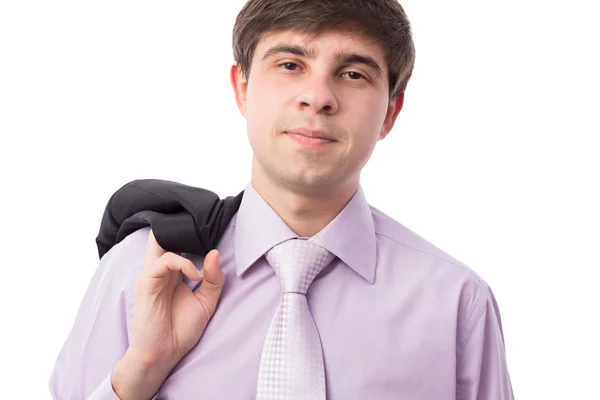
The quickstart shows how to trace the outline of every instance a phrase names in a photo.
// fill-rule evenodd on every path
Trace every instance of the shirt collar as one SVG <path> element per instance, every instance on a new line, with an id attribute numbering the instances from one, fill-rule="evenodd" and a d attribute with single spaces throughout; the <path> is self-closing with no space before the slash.
<path id="1" fill-rule="evenodd" d="M 362 188 L 359 184 L 358 189 L 343 210 L 324 228 L 320 232 L 308 239 L 325 248 L 334 254 L 370 284 L 374 284 L 375 278 L 376 256 L 376 242 L 375 229 L 370 207 L 367 202 Z M 236 218 L 235 239 L 235 253 L 237 268 L 237 275 L 240 276 L 268 251 L 274 246 L 287 240 L 299 237 L 279 216 L 255 189 L 252 183 L 248 183 L 245 191 Z"/>

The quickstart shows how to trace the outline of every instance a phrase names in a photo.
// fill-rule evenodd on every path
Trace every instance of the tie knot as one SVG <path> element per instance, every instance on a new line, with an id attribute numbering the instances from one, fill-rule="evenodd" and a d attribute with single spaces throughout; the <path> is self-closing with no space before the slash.
<path id="1" fill-rule="evenodd" d="M 292 292 L 305 294 L 314 279 L 335 257 L 331 252 L 315 243 L 300 239 L 293 239 L 284 242 L 274 247 L 266 254 L 266 258 L 269 263 L 274 269 L 281 282 L 282 293 Z"/>

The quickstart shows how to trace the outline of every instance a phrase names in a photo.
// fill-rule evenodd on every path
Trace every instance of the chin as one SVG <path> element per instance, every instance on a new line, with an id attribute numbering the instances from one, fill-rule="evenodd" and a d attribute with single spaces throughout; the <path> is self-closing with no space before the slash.
<path id="1" fill-rule="evenodd" d="M 331 193 L 337 185 L 334 179 L 329 175 L 325 175 L 321 174 L 317 175 L 309 175 L 305 174 L 293 175 L 287 174 L 283 179 L 288 187 L 293 191 L 301 194 L 313 196 L 319 195 L 326 195 Z"/>

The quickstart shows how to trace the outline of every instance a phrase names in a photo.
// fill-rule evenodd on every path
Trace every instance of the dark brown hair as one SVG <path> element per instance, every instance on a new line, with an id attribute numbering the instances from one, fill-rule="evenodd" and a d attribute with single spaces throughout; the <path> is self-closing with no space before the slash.
<path id="1" fill-rule="evenodd" d="M 237 16 L 233 31 L 233 56 L 245 75 L 249 76 L 251 63 L 257 43 L 265 33 L 293 30 L 306 33 L 315 34 L 330 31 L 338 31 L 346 33 L 363 33 L 373 38 L 384 48 L 389 74 L 389 92 L 392 99 L 404 91 L 414 69 L 415 51 L 410 25 L 404 10 L 397 0 L 249 0 Z"/>

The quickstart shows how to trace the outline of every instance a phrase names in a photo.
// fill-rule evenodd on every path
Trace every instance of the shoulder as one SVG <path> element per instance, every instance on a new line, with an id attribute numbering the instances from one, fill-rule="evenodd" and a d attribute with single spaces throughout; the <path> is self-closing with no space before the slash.
<path id="1" fill-rule="evenodd" d="M 377 208 L 370 206 L 374 223 L 378 246 L 380 254 L 385 254 L 388 266 L 392 268 L 410 268 L 410 276 L 418 276 L 427 281 L 440 284 L 444 287 L 452 287 L 461 293 L 462 297 L 473 299 L 486 296 L 489 291 L 489 287 L 483 278 L 471 267 L 416 233 Z"/>
<path id="2" fill-rule="evenodd" d="M 382 211 L 370 205 L 376 235 L 379 240 L 388 242 L 389 246 L 401 248 L 426 258 L 434 258 L 465 273 L 472 275 L 475 279 L 480 279 L 475 272 L 464 263 L 443 250 L 413 231 Z"/>
<path id="3" fill-rule="evenodd" d="M 98 270 L 103 271 L 103 275 L 118 283 L 115 287 L 120 292 L 130 292 L 135 288 L 135 284 L 143 266 L 144 254 L 150 231 L 150 227 L 144 227 L 126 236 L 123 240 L 112 247 L 101 259 Z"/>
<path id="4" fill-rule="evenodd" d="M 128 235 L 122 240 L 111 248 L 105 255 L 101 261 L 105 260 L 114 262 L 118 260 L 132 260 L 143 259 L 144 254 L 150 231 L 150 227 L 145 227 L 135 231 Z"/>
<path id="5" fill-rule="evenodd" d="M 403 280 L 412 279 L 424 288 L 428 287 L 455 307 L 457 315 L 459 342 L 466 340 L 484 311 L 490 304 L 495 305 L 494 294 L 487 282 L 472 268 L 414 232 L 377 208 L 370 206 L 373 217 L 378 246 L 378 252 L 387 259 L 385 267 L 397 270 L 400 269 L 403 273 L 391 275 Z"/>

